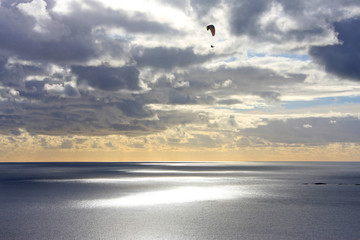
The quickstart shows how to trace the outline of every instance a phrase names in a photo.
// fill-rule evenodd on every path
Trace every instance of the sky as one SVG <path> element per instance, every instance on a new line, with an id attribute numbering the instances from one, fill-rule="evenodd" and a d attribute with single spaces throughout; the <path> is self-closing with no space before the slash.
<path id="1" fill-rule="evenodd" d="M 360 4 L 358 0 L 271 0 L 141 0 L 123 1 L 101 0 L 0 0 L 0 161 L 259 161 L 360 161 Z M 213 24 L 217 30 L 214 37 L 206 30 L 207 24 Z"/>

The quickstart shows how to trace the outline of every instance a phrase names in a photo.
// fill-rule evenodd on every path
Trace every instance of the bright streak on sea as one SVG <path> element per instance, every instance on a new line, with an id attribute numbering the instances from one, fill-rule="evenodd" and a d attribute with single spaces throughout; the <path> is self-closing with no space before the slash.
<path id="1" fill-rule="evenodd" d="M 137 193 L 127 196 L 117 198 L 101 199 L 86 201 L 81 201 L 74 204 L 80 207 L 131 207 L 146 206 L 161 205 L 174 204 L 178 204 L 202 201 L 220 200 L 233 199 L 241 195 L 241 193 L 230 187 L 176 187 L 171 189 L 166 190 L 145 192 L 141 193 Z"/>

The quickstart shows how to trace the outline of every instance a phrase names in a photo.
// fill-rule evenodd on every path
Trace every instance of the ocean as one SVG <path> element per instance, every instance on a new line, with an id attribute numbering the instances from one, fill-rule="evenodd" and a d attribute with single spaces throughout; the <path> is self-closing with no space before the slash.
<path id="1" fill-rule="evenodd" d="M 167 239 L 171 240 L 184 239 L 208 240 L 215 239 L 232 239 L 317 240 L 360 240 L 360 163 L 348 162 L 151 162 L 120 163 L 0 163 L 0 239 L 9 240 L 106 239 Z"/>

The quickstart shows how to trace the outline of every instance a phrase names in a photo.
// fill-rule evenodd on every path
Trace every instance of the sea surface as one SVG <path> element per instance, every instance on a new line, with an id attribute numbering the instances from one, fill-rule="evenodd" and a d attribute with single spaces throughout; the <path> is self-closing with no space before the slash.
<path id="1" fill-rule="evenodd" d="M 24 239 L 28 240 L 87 239 L 130 239 L 134 240 L 151 239 L 188 240 L 234 239 L 315 240 L 360 240 L 360 163 L 342 162 L 198 162 L 140 162 L 138 163 L 0 163 L 0 239 L 9 240 Z"/>

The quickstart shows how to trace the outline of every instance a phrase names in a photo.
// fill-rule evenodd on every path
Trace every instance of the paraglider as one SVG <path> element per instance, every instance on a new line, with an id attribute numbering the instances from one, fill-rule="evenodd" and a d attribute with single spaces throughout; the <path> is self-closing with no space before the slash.
<path id="1" fill-rule="evenodd" d="M 207 27 L 207 31 L 210 30 L 213 37 L 214 35 L 215 37 L 215 29 L 214 25 L 208 25 Z"/>
<path id="2" fill-rule="evenodd" d="M 214 25 L 209 25 L 206 27 L 207 31 L 211 30 L 210 31 L 213 37 L 214 35 L 215 37 L 215 29 Z M 211 45 L 211 48 L 214 48 L 214 45 Z"/>

